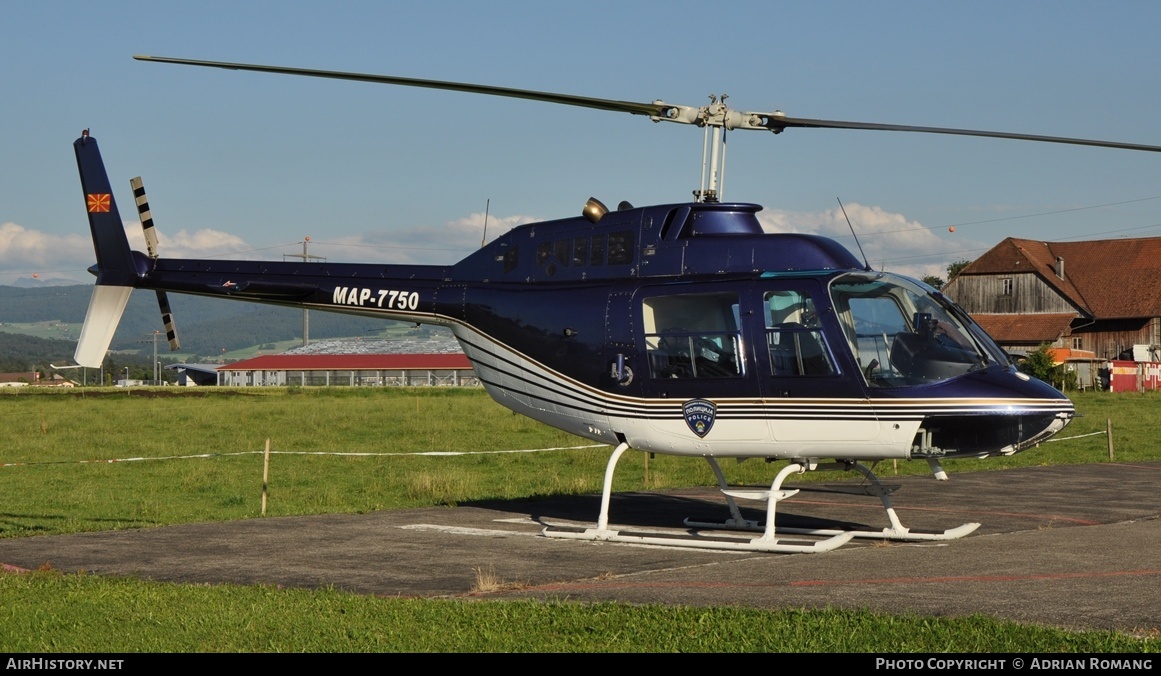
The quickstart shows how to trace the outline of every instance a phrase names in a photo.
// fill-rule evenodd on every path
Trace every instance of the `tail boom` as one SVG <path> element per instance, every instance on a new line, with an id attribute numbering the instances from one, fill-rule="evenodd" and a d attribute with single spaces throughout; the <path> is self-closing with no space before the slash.
<path id="1" fill-rule="evenodd" d="M 450 294 L 454 301 L 456 291 L 439 290 L 452 276 L 451 266 L 347 264 L 295 262 L 207 260 L 158 258 L 151 213 L 140 177 L 131 181 L 137 208 L 145 231 L 148 255 L 130 249 L 97 143 L 86 131 L 74 144 L 97 262 L 93 269 L 97 278 L 74 359 L 79 365 L 97 367 L 104 359 L 133 288 L 155 290 L 171 349 L 179 345 L 166 291 L 296 307 L 308 307 L 337 312 L 424 323 L 447 324 L 449 320 L 436 312 L 437 294 Z M 458 297 L 462 302 L 463 290 L 458 287 Z"/>

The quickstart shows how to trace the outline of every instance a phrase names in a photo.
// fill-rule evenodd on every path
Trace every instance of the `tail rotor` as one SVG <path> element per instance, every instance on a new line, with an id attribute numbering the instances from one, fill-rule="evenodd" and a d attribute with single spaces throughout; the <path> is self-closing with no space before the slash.
<path id="1" fill-rule="evenodd" d="M 141 177 L 134 177 L 130 182 L 141 223 L 146 244 L 148 256 L 152 259 L 158 259 L 158 239 L 148 201 Z M 180 341 L 177 332 L 173 314 L 166 292 L 157 289 L 156 294 L 167 339 L 171 351 L 177 351 L 180 347 Z"/>

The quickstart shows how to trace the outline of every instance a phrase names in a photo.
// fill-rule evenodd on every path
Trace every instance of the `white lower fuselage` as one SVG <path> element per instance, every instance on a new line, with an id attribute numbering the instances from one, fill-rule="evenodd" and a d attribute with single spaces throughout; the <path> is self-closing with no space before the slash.
<path id="1" fill-rule="evenodd" d="M 915 446 L 920 429 L 933 416 L 975 416 L 983 426 L 993 417 L 1010 417 L 1019 413 L 1048 416 L 1053 421 L 1039 430 L 1029 431 L 1029 436 L 1047 437 L 1065 426 L 1072 406 L 1061 399 L 917 398 L 902 399 L 840 398 L 825 399 L 773 398 L 715 398 L 716 416 L 706 436 L 698 437 L 682 413 L 685 401 L 621 396 L 577 382 L 534 361 L 464 325 L 451 326 L 489 394 L 501 405 L 572 434 L 613 445 L 624 441 L 637 450 L 687 456 L 784 458 L 905 459 L 916 457 Z M 999 447 L 992 454 L 1010 454 L 1020 448 Z"/>

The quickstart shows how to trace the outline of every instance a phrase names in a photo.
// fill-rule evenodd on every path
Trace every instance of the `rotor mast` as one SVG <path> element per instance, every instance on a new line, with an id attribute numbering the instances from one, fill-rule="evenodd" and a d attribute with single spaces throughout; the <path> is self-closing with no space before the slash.
<path id="1" fill-rule="evenodd" d="M 693 192 L 697 202 L 719 202 L 723 193 L 728 131 L 734 129 L 752 129 L 771 130 L 764 120 L 768 116 L 781 116 L 780 110 L 773 113 L 747 113 L 730 109 L 726 104 L 728 94 L 710 95 L 710 104 L 698 108 L 669 104 L 657 99 L 653 102 L 662 114 L 650 116 L 655 123 L 662 121 L 696 125 L 703 128 L 703 150 L 699 188 Z M 781 132 L 781 127 L 774 132 Z"/>
<path id="2" fill-rule="evenodd" d="M 700 188 L 693 193 L 697 202 L 717 202 L 723 189 L 726 147 L 726 130 L 724 125 L 707 124 L 704 127 L 703 151 Z M 722 94 L 719 102 L 716 96 L 710 95 L 711 104 L 704 110 L 715 109 L 722 109 L 713 116 L 720 119 L 725 109 L 725 100 L 728 95 Z M 707 163 L 707 148 L 709 152 L 709 158 Z"/>

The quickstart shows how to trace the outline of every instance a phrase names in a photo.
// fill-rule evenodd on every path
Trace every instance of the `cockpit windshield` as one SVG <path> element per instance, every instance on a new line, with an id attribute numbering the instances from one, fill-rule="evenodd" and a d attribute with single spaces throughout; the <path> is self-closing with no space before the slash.
<path id="1" fill-rule="evenodd" d="M 852 273 L 837 277 L 830 283 L 830 292 L 836 313 L 850 347 L 868 384 L 873 387 L 894 387 L 936 383 L 983 368 L 999 356 L 972 331 L 969 319 L 942 296 L 908 279 L 885 273 Z"/>

